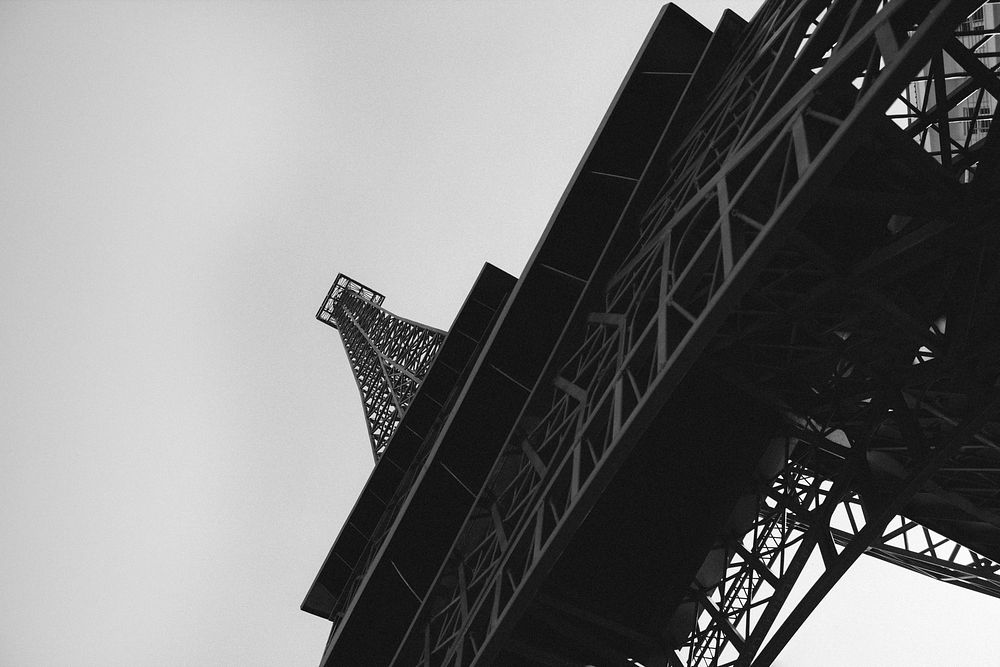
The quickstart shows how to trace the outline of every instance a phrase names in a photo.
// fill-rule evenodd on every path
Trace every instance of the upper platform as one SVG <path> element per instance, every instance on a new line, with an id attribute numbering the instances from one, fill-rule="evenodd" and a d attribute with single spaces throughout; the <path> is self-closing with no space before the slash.
<path id="1" fill-rule="evenodd" d="M 331 326 L 336 329 L 338 325 L 334 316 L 336 308 L 345 292 L 352 292 L 375 305 L 381 307 L 385 299 L 383 295 L 342 273 L 339 273 L 316 315 L 316 319 Z"/>

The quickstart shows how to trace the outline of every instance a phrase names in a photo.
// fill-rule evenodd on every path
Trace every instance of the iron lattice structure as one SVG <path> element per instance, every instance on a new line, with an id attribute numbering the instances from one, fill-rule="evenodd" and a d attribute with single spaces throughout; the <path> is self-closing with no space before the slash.
<path id="1" fill-rule="evenodd" d="M 516 408 L 492 420 L 489 431 L 440 432 L 419 472 L 398 491 L 407 500 L 383 520 L 391 527 L 380 546 L 366 555 L 363 580 L 339 610 L 323 664 L 361 660 L 359 663 L 426 667 L 501 664 L 527 665 L 769 665 L 814 608 L 862 554 L 962 587 L 1000 598 L 1000 52 L 995 29 L 972 19 L 982 1 L 770 0 L 749 23 L 727 13 L 713 34 L 668 5 L 645 44 L 485 349 L 466 395 L 476 395 L 477 381 Z M 436 541 L 422 543 L 424 567 L 392 544 L 413 534 L 408 512 L 417 514 L 437 461 L 463 491 L 441 513 Z M 364 646 L 375 646 L 361 619 L 367 584 L 376 593 L 394 586 L 413 595 L 405 613 L 395 620 L 380 619 L 375 662 L 364 663 Z M 481 391 L 481 403 L 458 402 L 452 419 L 494 407 Z M 518 312 L 535 312 L 538 332 L 526 337 Z M 518 324 L 523 341 L 518 359 L 504 342 Z M 806 563 L 816 554 L 822 569 L 811 581 L 803 580 Z M 994 100 L 989 125 L 979 116 L 984 100 Z M 609 224 L 580 225 L 581 211 Z M 805 591 L 794 606 L 787 605 L 794 587 Z M 557 313 L 542 317 L 539 299 Z"/>
<path id="2" fill-rule="evenodd" d="M 430 367 L 445 337 L 445 332 L 399 317 L 382 308 L 385 296 L 342 274 L 338 275 L 316 316 L 318 320 L 339 330 L 360 393 L 373 454 L 376 461 L 380 459 L 397 426 Z"/>

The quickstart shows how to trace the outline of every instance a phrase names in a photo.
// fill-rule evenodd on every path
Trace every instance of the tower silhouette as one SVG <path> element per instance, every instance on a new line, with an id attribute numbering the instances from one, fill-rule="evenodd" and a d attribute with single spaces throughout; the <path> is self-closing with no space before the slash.
<path id="1" fill-rule="evenodd" d="M 322 665 L 488 665 L 770 665 L 803 621 L 862 554 L 980 593 L 1000 598 L 1000 225 L 1000 123 L 979 124 L 983 98 L 1000 94 L 996 20 L 966 20 L 981 8 L 995 15 L 995 3 L 955 0 L 771 0 L 748 22 L 729 12 L 711 32 L 671 4 L 661 11 L 522 275 L 510 291 L 496 290 L 464 353 L 464 370 L 437 384 L 435 362 L 411 402 L 434 403 L 422 428 L 408 411 L 302 605 L 334 622 Z M 478 282 L 456 320 L 457 327 L 480 300 Z M 814 555 L 820 572 L 808 582 L 803 573 Z M 972 122 L 977 132 L 953 133 L 951 124 Z"/>
<path id="2" fill-rule="evenodd" d="M 397 316 L 382 308 L 385 296 L 342 274 L 338 274 L 315 318 L 338 330 L 360 393 L 373 454 L 376 461 L 380 458 L 421 382 L 427 373 L 445 336 L 444 332 Z"/>

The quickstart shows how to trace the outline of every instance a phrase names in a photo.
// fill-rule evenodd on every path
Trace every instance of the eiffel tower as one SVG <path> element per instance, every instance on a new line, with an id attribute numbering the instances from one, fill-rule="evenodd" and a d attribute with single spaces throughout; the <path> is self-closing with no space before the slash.
<path id="1" fill-rule="evenodd" d="M 394 423 L 376 426 L 392 436 L 301 608 L 334 621 L 321 665 L 769 666 L 812 611 L 862 555 L 982 594 L 1000 598 L 1000 198 L 1000 146 L 997 6 L 974 1 L 772 0 L 748 22 L 728 12 L 712 32 L 671 4 L 662 9 L 520 279 L 486 267 L 404 409 L 390 410 Z M 381 306 L 380 296 L 359 285 L 348 298 Z M 815 554 L 822 570 L 808 582 L 802 572 Z"/>
<path id="2" fill-rule="evenodd" d="M 381 307 L 385 297 L 345 275 L 339 273 L 316 316 L 318 320 L 338 330 L 361 396 L 374 458 L 379 460 L 418 388 L 428 371 L 445 336 L 445 332 L 394 315 Z"/>

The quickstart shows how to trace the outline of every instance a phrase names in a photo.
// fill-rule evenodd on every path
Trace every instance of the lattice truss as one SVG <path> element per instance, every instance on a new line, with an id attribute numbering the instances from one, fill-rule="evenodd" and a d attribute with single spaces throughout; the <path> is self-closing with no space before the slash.
<path id="1" fill-rule="evenodd" d="M 955 128 L 972 120 L 962 110 L 1000 92 L 992 33 L 962 23 L 980 7 L 978 2 L 769 1 L 751 21 L 730 64 L 672 158 L 673 171 L 635 234 L 619 227 L 610 243 L 628 249 L 624 261 L 594 273 L 611 277 L 593 282 L 586 323 L 560 341 L 563 362 L 547 387 L 535 391 L 502 452 L 397 657 L 396 664 L 443 665 L 489 664 L 599 494 L 684 374 L 697 364 L 775 407 L 787 425 L 768 449 L 774 465 L 762 466 L 746 520 L 736 516 L 721 536 L 667 630 L 670 665 L 770 664 L 800 623 L 863 552 L 935 578 L 995 596 L 1000 589 L 1000 431 L 997 383 L 1000 367 L 997 197 L 1000 123 L 957 142 Z M 820 553 L 823 571 L 779 627 L 782 606 L 811 553 Z"/>
<path id="2" fill-rule="evenodd" d="M 338 329 L 360 392 L 374 457 L 378 461 L 431 365 L 445 337 L 445 332 L 399 317 L 382 308 L 383 296 L 342 274 L 337 278 L 317 316 L 319 320 Z"/>

